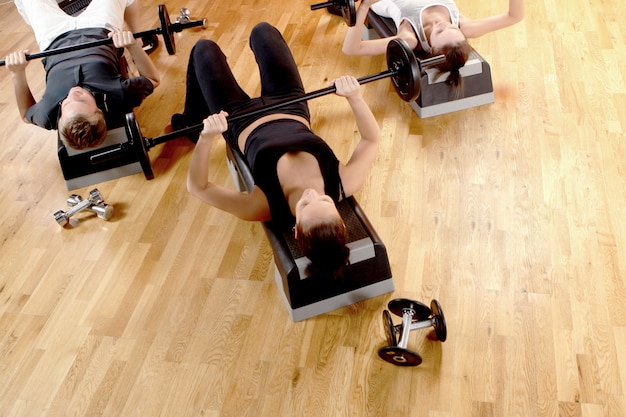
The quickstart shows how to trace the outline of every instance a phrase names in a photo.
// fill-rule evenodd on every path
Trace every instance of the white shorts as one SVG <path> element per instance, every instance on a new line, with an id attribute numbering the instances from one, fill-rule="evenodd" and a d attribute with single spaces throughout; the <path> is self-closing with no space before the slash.
<path id="1" fill-rule="evenodd" d="M 89 28 L 106 28 L 117 31 L 122 30 L 124 23 L 124 14 L 126 7 L 132 4 L 135 0 L 93 0 L 85 10 L 78 16 L 69 16 L 59 8 L 56 0 L 14 0 L 17 10 L 26 22 L 33 29 L 35 37 L 41 51 L 45 50 L 51 43 L 55 39 L 60 35 L 71 30 Z"/>

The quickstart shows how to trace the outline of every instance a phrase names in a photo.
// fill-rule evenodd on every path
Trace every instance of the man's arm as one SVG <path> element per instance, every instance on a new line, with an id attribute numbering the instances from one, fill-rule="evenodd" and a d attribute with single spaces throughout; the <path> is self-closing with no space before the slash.
<path id="1" fill-rule="evenodd" d="M 135 33 L 140 31 L 141 12 L 139 8 L 139 1 L 134 1 L 133 3 L 125 8 L 124 15 L 124 19 L 129 30 Z"/>
<path id="2" fill-rule="evenodd" d="M 485 18 L 477 19 L 473 20 L 465 17 L 461 17 L 460 24 L 460 29 L 467 38 L 476 38 L 488 33 L 511 26 L 523 20 L 525 12 L 524 0 L 509 0 L 509 8 L 508 12 Z"/>
<path id="3" fill-rule="evenodd" d="M 20 115 L 24 122 L 30 123 L 26 118 L 26 111 L 32 106 L 36 104 L 36 101 L 33 96 L 28 83 L 25 69 L 29 62 L 26 59 L 27 50 L 23 50 L 14 52 L 7 56 L 5 61 L 7 69 L 11 72 L 15 95 L 18 108 Z"/>
<path id="4" fill-rule="evenodd" d="M 335 81 L 338 95 L 346 97 L 354 115 L 358 130 L 361 136 L 361 138 L 345 166 L 340 166 L 340 174 L 346 195 L 352 195 L 360 189 L 364 184 L 378 153 L 379 145 L 381 138 L 381 133 L 378 123 L 366 102 L 362 97 L 360 91 L 360 86 L 357 80 L 353 77 L 344 76 Z"/>
<path id="5" fill-rule="evenodd" d="M 139 40 L 135 39 L 132 32 L 128 31 L 123 31 L 109 34 L 113 39 L 114 45 L 119 48 L 126 48 L 130 54 L 140 75 L 150 80 L 155 88 L 160 84 L 160 73 L 152 61 L 142 47 Z"/>
<path id="6" fill-rule="evenodd" d="M 256 185 L 251 193 L 247 194 L 238 192 L 221 186 L 208 181 L 209 171 L 209 163 L 212 145 L 227 127 L 226 113 L 222 112 L 208 117 L 204 122 L 204 128 L 194 149 L 189 166 L 187 180 L 187 189 L 194 196 L 204 202 L 219 209 L 230 213 L 244 220 L 257 221 L 265 221 L 271 218 L 268 202 L 263 192 Z"/>

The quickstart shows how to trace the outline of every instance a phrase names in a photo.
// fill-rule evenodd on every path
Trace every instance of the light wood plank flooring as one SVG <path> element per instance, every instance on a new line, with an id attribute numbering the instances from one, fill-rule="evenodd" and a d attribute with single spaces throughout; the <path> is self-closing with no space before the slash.
<path id="1" fill-rule="evenodd" d="M 625 417 L 626 411 L 626 88 L 625 3 L 620 0 L 526 1 L 527 15 L 523 23 L 471 42 L 491 65 L 496 99 L 495 104 L 422 120 L 396 96 L 387 79 L 362 87 L 384 133 L 380 154 L 364 189 L 356 196 L 386 245 L 397 291 L 299 323 L 292 323 L 275 284 L 271 251 L 260 224 L 243 222 L 200 203 L 187 193 L 184 180 L 193 144 L 180 138 L 150 150 L 156 179 L 147 182 L 140 173 L 97 185 L 108 203 L 115 205 L 116 215 L 110 222 L 83 215 L 77 227 L 62 230 L 51 215 L 65 205 L 68 196 L 56 154 L 56 134 L 20 122 L 8 71 L 0 67 L 0 385 L 0 417 L 107 416 L 171 416 L 532 417 Z M 307 91 L 325 87 L 330 79 L 343 74 L 362 76 L 386 69 L 384 57 L 350 58 L 339 51 L 347 27 L 339 17 L 311 9 L 309 1 L 225 1 L 173 0 L 166 3 L 173 20 L 181 7 L 190 7 L 193 17 L 207 17 L 208 28 L 176 34 L 177 56 L 168 56 L 163 46 L 152 56 L 162 71 L 163 83 L 136 112 L 144 137 L 161 135 L 172 113 L 182 110 L 187 56 L 197 38 L 208 37 L 220 42 L 243 86 L 253 95 L 258 94 L 258 75 L 247 41 L 252 26 L 264 19 L 282 30 L 299 64 Z M 379 360 L 376 351 L 386 343 L 380 314 L 390 299 L 440 300 L 448 322 L 448 339 L 444 344 L 427 339 L 427 330 L 413 332 L 408 345 L 425 359 L 419 368 L 400 368 Z M 332 95 L 310 101 L 314 131 L 328 140 L 344 161 L 356 141 L 355 127 L 345 100 Z M 38 51 L 32 33 L 8 0 L 0 3 L 0 57 L 19 47 Z M 506 10 L 507 0 L 457 1 L 463 14 L 478 18 Z M 212 180 L 233 187 L 221 147 L 214 154 Z M 41 97 L 45 83 L 41 63 L 32 61 L 27 72 L 35 95 Z M 146 30 L 157 26 L 157 1 L 142 0 Z M 76 191 L 84 197 L 92 186 Z"/>

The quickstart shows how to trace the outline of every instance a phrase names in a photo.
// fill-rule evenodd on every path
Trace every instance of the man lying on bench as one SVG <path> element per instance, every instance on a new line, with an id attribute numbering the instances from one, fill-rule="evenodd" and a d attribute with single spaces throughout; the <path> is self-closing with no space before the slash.
<path id="1" fill-rule="evenodd" d="M 293 229 L 301 249 L 311 262 L 310 266 L 316 274 L 334 278 L 341 275 L 349 257 L 349 251 L 346 245 L 346 227 L 335 204 L 361 188 L 377 155 L 381 133 L 375 117 L 361 96 L 359 83 L 355 78 L 346 76 L 335 80 L 336 94 L 346 98 L 354 114 L 361 138 L 347 164 L 340 163 L 330 147 L 311 131 L 308 104 L 301 102 L 261 114 L 229 121 L 228 114 L 241 114 L 261 106 L 304 94 L 301 78 L 290 50 L 279 31 L 267 23 L 260 23 L 251 31 L 250 44 L 260 69 L 262 90 L 260 98 L 250 98 L 236 81 L 219 46 L 211 40 L 201 40 L 193 48 L 188 66 L 186 99 L 184 113 L 172 116 L 172 126 L 175 130 L 204 122 L 204 129 L 200 134 L 190 162 L 187 185 L 192 194 L 208 204 L 231 213 L 245 220 L 271 222 L 274 226 L 287 230 Z M 243 153 L 254 177 L 255 185 L 249 193 L 242 193 L 219 186 L 208 181 L 209 169 L 208 162 L 212 144 L 221 133 L 231 147 Z"/>
<path id="2" fill-rule="evenodd" d="M 448 81 L 452 86 L 458 86 L 463 81 L 458 69 L 464 66 L 472 50 L 467 41 L 468 38 L 474 38 L 512 25 L 522 20 L 524 15 L 524 0 L 509 0 L 509 11 L 490 17 L 478 19 L 471 19 L 461 15 L 453 0 L 362 0 L 356 15 L 356 24 L 348 29 L 342 49 L 347 55 L 379 55 L 385 53 L 389 40 L 396 38 L 404 39 L 413 50 L 418 49 L 432 55 L 446 55 L 446 61 L 438 68 L 442 72 L 449 72 Z M 394 35 L 379 39 L 365 40 L 361 38 L 370 7 L 378 15 L 390 18 L 394 21 L 397 31 Z"/>

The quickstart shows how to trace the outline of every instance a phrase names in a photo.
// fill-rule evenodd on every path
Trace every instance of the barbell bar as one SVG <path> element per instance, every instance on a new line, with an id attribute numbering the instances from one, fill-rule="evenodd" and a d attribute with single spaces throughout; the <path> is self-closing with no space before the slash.
<path id="1" fill-rule="evenodd" d="M 409 102 L 414 100 L 419 96 L 421 89 L 421 76 L 423 68 L 433 66 L 445 61 L 445 56 L 441 55 L 423 60 L 418 60 L 406 42 L 400 39 L 394 39 L 389 42 L 386 55 L 388 70 L 375 74 L 357 79 L 359 85 L 390 77 L 397 94 L 405 101 Z M 204 127 L 203 123 L 188 127 L 153 138 L 143 138 L 133 113 L 127 113 L 125 127 L 128 141 L 108 150 L 91 155 L 90 159 L 93 165 L 114 159 L 127 152 L 133 152 L 139 161 L 145 176 L 149 180 L 154 178 L 148 154 L 149 149 L 159 144 L 167 142 L 173 139 L 200 133 Z M 334 85 L 298 96 L 227 117 L 227 121 L 231 122 L 257 115 L 286 106 L 337 92 Z"/>
<path id="2" fill-rule="evenodd" d="M 135 39 L 153 35 L 162 35 L 167 50 L 170 55 L 174 55 L 176 52 L 174 33 L 179 32 L 185 29 L 196 27 L 206 28 L 206 19 L 195 20 L 181 19 L 173 23 L 171 22 L 167 8 L 164 4 L 158 5 L 158 11 L 160 26 L 154 29 L 141 32 L 133 33 Z M 100 40 L 53 49 L 43 51 L 26 55 L 26 60 L 31 60 L 94 47 L 113 43 L 112 37 Z M 5 60 L 0 60 L 0 66 L 6 65 Z"/>

